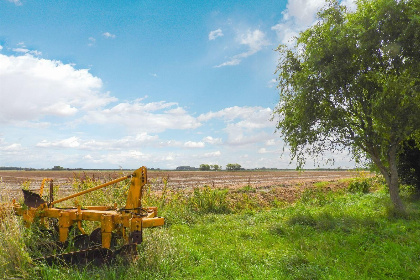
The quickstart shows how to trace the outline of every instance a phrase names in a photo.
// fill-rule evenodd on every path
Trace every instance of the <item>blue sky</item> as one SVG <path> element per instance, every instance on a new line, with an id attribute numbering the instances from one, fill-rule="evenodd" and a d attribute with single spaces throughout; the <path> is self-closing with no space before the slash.
<path id="1" fill-rule="evenodd" d="M 252 1 L 47 1 L 0 0 L 0 166 L 11 166 L 47 168 L 57 165 L 72 168 L 135 168 L 142 165 L 158 168 L 174 168 L 181 165 L 198 166 L 202 163 L 224 165 L 237 162 L 246 168 L 264 167 L 295 168 L 295 164 L 291 164 L 288 149 L 275 131 L 275 121 L 269 121 L 278 100 L 274 71 L 279 57 L 274 50 L 281 43 L 290 44 L 292 36 L 316 22 L 316 11 L 325 3 L 321 0 Z M 328 155 L 335 160 L 335 167 L 354 167 L 346 154 Z M 306 167 L 315 167 L 310 161 Z"/>

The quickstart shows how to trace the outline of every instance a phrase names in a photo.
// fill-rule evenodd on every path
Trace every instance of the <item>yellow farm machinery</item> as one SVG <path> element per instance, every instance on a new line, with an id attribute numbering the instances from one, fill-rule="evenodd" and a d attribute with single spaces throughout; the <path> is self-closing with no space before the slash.
<path id="1" fill-rule="evenodd" d="M 41 183 L 40 194 L 29 191 L 23 189 L 24 201 L 24 206 L 13 200 L 13 209 L 16 214 L 23 217 L 24 223 L 28 226 L 38 224 L 39 228 L 44 228 L 52 236 L 57 236 L 56 248 L 53 254 L 36 259 L 42 260 L 49 264 L 60 262 L 78 264 L 92 262 L 96 264 L 107 263 L 119 255 L 127 258 L 137 254 L 137 244 L 142 243 L 142 233 L 144 228 L 160 226 L 164 225 L 164 218 L 158 216 L 156 207 L 143 208 L 141 203 L 143 186 L 147 183 L 147 167 L 141 167 L 131 174 L 88 189 L 62 198 L 54 200 L 54 188 L 51 180 L 49 196 L 42 198 L 45 180 Z M 127 194 L 127 200 L 125 206 L 117 209 L 117 205 L 109 206 L 80 206 L 67 208 L 61 207 L 55 207 L 58 203 L 81 196 L 87 193 L 118 183 L 127 179 L 131 179 Z M 98 226 L 88 233 L 84 226 L 89 220 Z M 70 239 L 70 232 L 78 232 L 76 236 Z"/>

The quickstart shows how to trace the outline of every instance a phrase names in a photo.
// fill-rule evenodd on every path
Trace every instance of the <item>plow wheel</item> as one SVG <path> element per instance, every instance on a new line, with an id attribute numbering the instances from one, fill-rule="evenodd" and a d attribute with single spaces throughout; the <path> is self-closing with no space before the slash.
<path id="1" fill-rule="evenodd" d="M 90 246 L 101 246 L 102 244 L 102 235 L 101 228 L 95 228 L 97 229 L 93 230 L 89 236 Z M 118 241 L 117 235 L 114 233 L 112 233 L 111 243 L 110 247 L 111 249 L 115 249 L 117 247 Z"/>
<path id="2" fill-rule="evenodd" d="M 76 250 L 84 250 L 89 248 L 90 246 L 90 239 L 89 235 L 85 234 L 84 234 L 76 236 L 73 240 L 73 245 Z"/>
<path id="3" fill-rule="evenodd" d="M 44 262 L 49 265 L 56 264 L 61 264 L 84 265 L 91 264 L 96 265 L 100 265 L 109 263 L 113 258 L 113 254 L 112 250 L 104 248 L 98 247 L 79 251 L 66 253 L 55 255 L 47 256 L 42 258 L 34 259 L 35 262 Z"/>

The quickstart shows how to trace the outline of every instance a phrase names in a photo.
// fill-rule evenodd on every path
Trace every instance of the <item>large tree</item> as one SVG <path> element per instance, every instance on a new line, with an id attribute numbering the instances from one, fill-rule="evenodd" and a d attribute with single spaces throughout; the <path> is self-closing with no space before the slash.
<path id="1" fill-rule="evenodd" d="M 279 77 L 280 100 L 275 112 L 279 117 L 277 128 L 291 148 L 292 154 L 301 166 L 309 156 L 318 155 L 328 151 L 348 149 L 356 156 L 365 156 L 375 164 L 384 177 L 389 188 L 391 199 L 396 208 L 403 210 L 404 206 L 399 195 L 399 189 L 397 165 L 398 147 L 403 140 L 419 135 L 420 127 L 420 0 L 359 0 L 356 12 L 349 12 L 336 1 L 329 1 L 326 7 L 318 13 L 319 21 L 315 25 L 300 33 L 292 47 L 280 45 L 278 49 L 281 55 L 277 70 Z"/>

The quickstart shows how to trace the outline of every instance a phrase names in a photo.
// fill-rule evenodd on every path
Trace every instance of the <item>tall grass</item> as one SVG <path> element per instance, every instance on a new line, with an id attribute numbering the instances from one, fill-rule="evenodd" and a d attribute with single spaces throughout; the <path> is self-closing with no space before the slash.
<path id="1" fill-rule="evenodd" d="M 0 279 L 6 279 L 15 275 L 28 276 L 27 272 L 30 264 L 30 257 L 25 243 L 30 237 L 22 224 L 21 220 L 15 216 L 10 207 L 0 205 L 0 275 Z"/>

